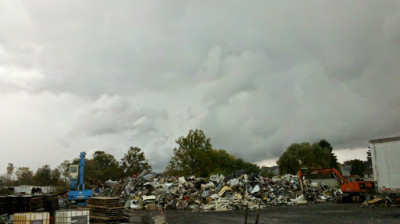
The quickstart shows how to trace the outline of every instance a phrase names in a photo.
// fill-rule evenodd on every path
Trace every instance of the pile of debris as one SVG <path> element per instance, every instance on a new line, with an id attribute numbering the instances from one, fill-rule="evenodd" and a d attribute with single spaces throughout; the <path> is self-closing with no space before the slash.
<path id="1" fill-rule="evenodd" d="M 259 205 L 261 208 L 269 206 L 302 204 L 315 201 L 323 201 L 331 199 L 338 193 L 336 189 L 330 189 L 326 186 L 317 186 L 306 184 L 305 189 L 305 194 L 302 193 L 297 176 L 287 175 L 270 179 L 257 175 L 249 175 L 240 171 L 236 172 L 229 176 L 225 177 L 222 175 L 213 175 L 208 178 L 184 177 L 164 177 L 158 174 L 146 171 L 136 178 L 126 178 L 123 182 L 116 185 L 107 191 L 103 191 L 102 194 L 108 196 L 119 196 L 123 201 L 126 208 L 137 209 L 145 209 L 152 210 L 161 208 L 170 209 L 213 210 L 219 210 L 217 211 L 244 209 L 247 207 L 250 209 L 257 209 Z"/>

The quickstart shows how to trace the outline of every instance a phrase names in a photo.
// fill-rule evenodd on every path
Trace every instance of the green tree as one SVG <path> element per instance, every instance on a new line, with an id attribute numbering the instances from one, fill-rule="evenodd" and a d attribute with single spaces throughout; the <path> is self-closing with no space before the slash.
<path id="1" fill-rule="evenodd" d="M 103 151 L 96 151 L 93 156 L 93 164 L 95 169 L 95 175 L 92 175 L 97 179 L 103 181 L 110 180 L 108 179 L 114 180 L 118 180 L 121 176 L 121 170 L 120 170 L 118 161 L 115 159 L 113 155 L 106 153 Z M 89 161 L 87 164 L 89 169 L 92 164 L 91 165 Z"/>
<path id="2" fill-rule="evenodd" d="M 2 183 L 5 185 L 9 186 L 13 185 L 13 175 L 15 167 L 14 166 L 12 163 L 8 163 L 7 167 L 7 171 L 6 175 L 2 175 L 1 178 Z"/>
<path id="3" fill-rule="evenodd" d="M 185 137 L 182 136 L 176 140 L 178 147 L 173 149 L 174 155 L 171 159 L 168 166 L 166 170 L 168 174 L 175 175 L 186 175 L 207 176 L 210 171 L 210 167 L 212 163 L 209 157 L 212 147 L 210 138 L 207 138 L 202 130 L 195 129 L 197 130 L 190 130 L 187 136 Z"/>
<path id="4" fill-rule="evenodd" d="M 289 146 L 288 148 L 282 155 L 277 162 L 281 174 L 285 174 L 287 173 L 292 174 L 296 174 L 299 169 L 303 167 L 321 167 L 325 168 L 330 167 L 330 159 L 331 159 L 329 150 L 326 148 L 322 148 L 319 144 L 315 143 L 312 146 L 308 143 L 296 143 Z"/>
<path id="5" fill-rule="evenodd" d="M 18 184 L 24 184 L 28 185 L 33 183 L 33 172 L 28 168 L 30 167 L 18 167 L 15 174 L 16 175 Z"/>
<path id="6" fill-rule="evenodd" d="M 48 165 L 44 165 L 37 170 L 33 178 L 34 184 L 42 186 L 58 186 L 60 183 L 61 176 L 61 172 L 56 168 L 52 170 L 50 166 Z"/>
<path id="7" fill-rule="evenodd" d="M 357 175 L 361 177 L 363 176 L 363 172 L 365 171 L 366 167 L 365 162 L 358 159 L 354 159 L 352 160 L 343 162 L 347 165 L 351 165 L 351 170 L 350 174 L 353 175 Z"/>
<path id="8" fill-rule="evenodd" d="M 68 160 L 64 160 L 64 161 L 60 163 L 57 167 L 57 171 L 58 169 L 60 173 L 60 179 L 61 183 L 59 183 L 65 187 L 67 187 L 69 183 L 69 173 L 68 171 L 69 165 L 72 163 Z"/>
<path id="9" fill-rule="evenodd" d="M 37 185 L 45 186 L 52 185 L 52 174 L 51 176 L 52 171 L 49 165 L 45 165 L 41 167 L 39 167 L 34 176 L 34 183 Z"/>
<path id="10" fill-rule="evenodd" d="M 329 142 L 324 139 L 323 139 L 319 141 L 318 144 L 320 147 L 328 149 L 330 153 L 329 166 L 330 168 L 334 168 L 338 169 L 339 165 L 336 155 L 333 152 L 333 148 Z"/>
<path id="11" fill-rule="evenodd" d="M 287 174 L 285 173 L 295 174 L 301 167 L 299 159 L 298 159 L 296 150 L 292 149 L 296 146 L 291 145 L 293 146 L 289 147 L 288 149 L 288 150 L 284 152 L 277 162 L 278 167 L 279 165 L 279 170 L 280 174 Z M 290 152 L 289 149 L 289 148 L 290 148 Z"/>
<path id="12" fill-rule="evenodd" d="M 55 186 L 64 185 L 64 184 L 61 177 L 61 171 L 57 168 L 56 168 L 51 171 L 51 185 Z"/>
<path id="13" fill-rule="evenodd" d="M 243 160 L 232 155 L 226 152 L 225 150 L 221 149 L 220 150 L 212 149 L 209 154 L 209 157 L 212 162 L 209 168 L 210 172 L 209 174 L 213 174 L 220 173 L 226 175 L 230 175 L 233 171 L 238 170 L 244 170 L 245 172 L 251 174 L 249 173 L 257 174 L 260 172 L 260 168 L 256 165 L 252 163 L 243 161 Z"/>
<path id="14" fill-rule="evenodd" d="M 210 159 L 212 162 L 210 169 L 211 170 L 211 174 L 220 174 L 227 175 L 231 173 L 234 169 L 234 161 L 237 159 L 232 155 L 231 155 L 224 150 L 222 149 L 219 150 L 213 149 L 210 152 Z"/>
<path id="15" fill-rule="evenodd" d="M 261 167 L 260 171 L 260 175 L 264 177 L 272 178 L 274 175 L 274 174 L 273 170 L 269 167 L 263 167 L 265 166 Z"/>
<path id="16" fill-rule="evenodd" d="M 255 164 L 248 162 L 243 161 L 245 160 L 240 159 L 236 159 L 234 162 L 234 170 L 244 170 L 246 173 L 251 174 L 259 174 L 260 172 L 260 168 Z"/>
<path id="17" fill-rule="evenodd" d="M 7 170 L 7 174 L 8 178 L 12 179 L 12 176 L 14 172 L 15 168 L 13 164 L 12 163 L 8 163 Z"/>
<path id="18" fill-rule="evenodd" d="M 85 184 L 90 184 L 90 182 L 94 183 L 98 183 L 98 181 L 103 182 L 107 180 L 119 180 L 121 176 L 121 170 L 118 162 L 113 155 L 106 153 L 103 151 L 96 151 L 94 154 L 92 159 L 85 158 L 84 179 Z M 79 165 L 80 158 L 75 158 L 72 163 Z"/>
<path id="19" fill-rule="evenodd" d="M 151 170 L 151 166 L 146 158 L 143 151 L 141 153 L 141 149 L 137 147 L 130 147 L 128 151 L 121 160 L 121 167 L 125 175 L 126 176 L 130 176 L 133 174 L 141 173 L 145 170 Z"/>

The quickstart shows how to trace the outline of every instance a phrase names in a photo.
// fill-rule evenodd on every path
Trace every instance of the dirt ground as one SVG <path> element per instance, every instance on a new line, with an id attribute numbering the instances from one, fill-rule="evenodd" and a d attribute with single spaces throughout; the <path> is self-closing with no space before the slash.
<path id="1" fill-rule="evenodd" d="M 270 223 L 318 223 L 332 223 L 336 224 L 345 223 L 383 223 L 387 224 L 396 223 L 400 223 L 400 207 L 374 208 L 361 208 L 359 204 L 347 204 L 325 203 L 323 204 L 316 204 L 292 207 L 274 207 L 266 208 L 260 211 L 259 224 Z M 222 223 L 227 224 L 234 224 L 238 223 L 243 224 L 245 211 L 205 212 L 196 212 L 172 210 L 167 210 L 166 215 L 168 224 L 218 224 Z M 255 223 L 257 211 L 249 211 L 248 220 L 249 224 Z M 134 211 L 136 218 L 148 212 L 142 211 Z M 153 212 L 153 216 L 158 214 Z"/>

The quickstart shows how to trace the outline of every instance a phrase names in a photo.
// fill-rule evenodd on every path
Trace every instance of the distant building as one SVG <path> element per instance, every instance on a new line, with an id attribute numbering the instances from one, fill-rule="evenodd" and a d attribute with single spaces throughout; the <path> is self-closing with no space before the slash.
<path id="1" fill-rule="evenodd" d="M 350 165 L 342 164 L 341 166 L 342 176 L 350 176 L 351 174 L 351 170 L 352 166 Z"/>
<path id="2" fill-rule="evenodd" d="M 366 167 L 365 171 L 363 172 L 363 176 L 365 180 L 373 180 L 373 171 L 372 164 L 371 162 L 367 162 L 365 163 Z"/>
<path id="3" fill-rule="evenodd" d="M 14 189 L 14 193 L 17 194 L 24 194 L 28 195 L 39 194 L 48 194 L 55 193 L 56 191 L 56 187 L 54 186 L 38 186 L 26 185 L 22 185 L 20 186 L 15 186 Z"/>
<path id="4" fill-rule="evenodd" d="M 276 176 L 280 174 L 279 172 L 280 170 L 279 171 L 279 166 L 272 166 L 271 169 L 273 173 L 274 176 Z"/>
<path id="5" fill-rule="evenodd" d="M 14 187 L 10 186 L 0 186 L 0 190 L 4 190 L 13 191 Z"/>

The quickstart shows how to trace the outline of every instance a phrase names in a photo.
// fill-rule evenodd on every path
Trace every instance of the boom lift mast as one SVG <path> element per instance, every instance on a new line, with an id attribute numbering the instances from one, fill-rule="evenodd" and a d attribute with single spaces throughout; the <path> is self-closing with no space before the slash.
<path id="1" fill-rule="evenodd" d="M 85 190 L 84 183 L 84 177 L 85 157 L 86 153 L 81 151 L 80 156 L 79 168 L 78 165 L 70 165 L 69 170 L 70 190 L 68 193 L 68 200 L 71 201 L 75 201 L 78 207 L 79 206 L 85 206 L 87 205 L 87 201 L 91 196 L 92 198 L 93 194 L 92 190 Z M 78 181 L 78 174 L 79 176 L 79 184 Z"/>

